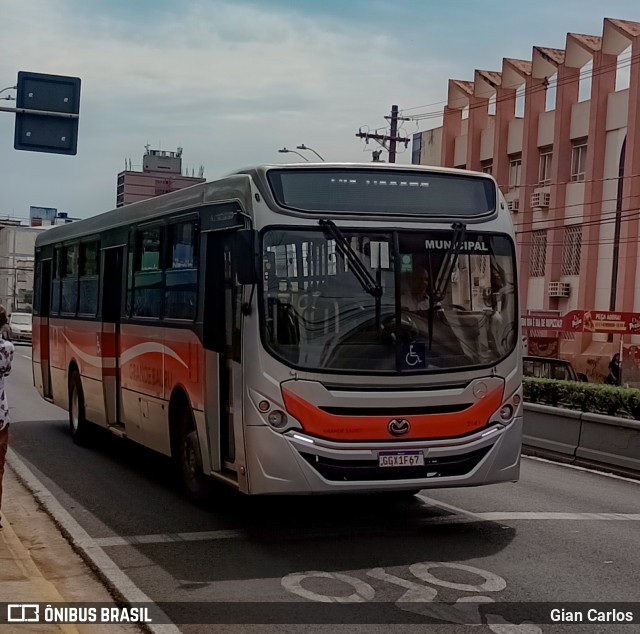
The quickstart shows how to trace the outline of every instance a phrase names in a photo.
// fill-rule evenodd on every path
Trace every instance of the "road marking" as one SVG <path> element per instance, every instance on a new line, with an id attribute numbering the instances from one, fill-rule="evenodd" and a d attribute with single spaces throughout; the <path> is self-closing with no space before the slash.
<path id="1" fill-rule="evenodd" d="M 566 463 L 558 462 L 536 456 L 524 455 L 523 453 L 522 458 L 524 459 L 531 460 L 568 468 L 579 471 L 586 472 L 592 474 L 633 483 L 640 486 L 640 480 L 622 476 L 615 474 L 597 470 L 586 467 Z"/>
<path id="2" fill-rule="evenodd" d="M 584 520 L 593 521 L 640 521 L 640 513 L 635 514 L 613 513 L 596 513 L 548 512 L 487 512 L 477 514 L 477 517 L 484 521 L 501 521 L 524 520 L 559 520 L 580 521 Z"/>
<path id="3" fill-rule="evenodd" d="M 464 517 L 453 516 L 416 519 L 414 526 L 419 527 L 441 524 L 448 525 L 487 522 L 527 521 L 640 521 L 640 514 L 608 513 L 535 512 L 488 512 L 473 514 L 466 512 Z M 220 540 L 243 539 L 247 534 L 242 530 L 218 530 L 187 533 L 176 533 L 102 537 L 93 538 L 94 543 L 103 548 L 127 546 Z M 287 539 L 331 538 L 352 535 L 355 527 L 350 526 L 340 530 L 307 531 L 303 529 L 287 533 Z M 359 534 L 369 534 L 373 535 L 388 532 L 390 527 L 377 527 L 363 526 L 356 529 Z M 262 533 L 266 539 L 275 538 L 276 534 L 266 533 Z"/>
<path id="4" fill-rule="evenodd" d="M 21 355 L 19 356 L 23 356 L 22 357 L 27 359 L 32 360 L 32 357 L 28 355 L 19 354 Z"/>
<path id="5" fill-rule="evenodd" d="M 441 509 L 447 511 L 470 518 L 476 521 L 480 520 L 480 515 L 461 508 L 429 497 L 422 494 L 418 494 L 415 496 L 430 505 Z"/>
<path id="6" fill-rule="evenodd" d="M 488 521 L 499 522 L 519 520 L 559 520 L 580 521 L 584 520 L 597 521 L 640 521 L 640 513 L 632 513 L 634 514 L 605 512 L 601 513 L 575 512 L 486 512 L 475 513 L 418 493 L 417 497 L 432 506 L 464 516 L 474 521 Z"/>
<path id="7" fill-rule="evenodd" d="M 246 534 L 239 530 L 219 530 L 212 531 L 166 534 L 156 534 L 129 536 L 125 537 L 118 536 L 98 538 L 94 538 L 95 543 L 103 547 L 126 546 L 141 544 L 149 544 L 172 543 L 194 541 L 203 541 L 223 539 L 232 539 L 242 537 Z"/>
<path id="8" fill-rule="evenodd" d="M 7 455 L 9 465 L 19 478 L 58 525 L 63 533 L 86 560 L 90 561 L 92 565 L 114 590 L 126 601 L 132 604 L 137 603 L 154 603 L 115 563 L 94 540 L 62 506 L 54 496 L 45 486 L 31 471 L 13 449 L 9 448 Z M 158 607 L 158 612 L 169 624 L 144 624 L 147 629 L 154 634 L 180 634 L 180 631 Z"/>

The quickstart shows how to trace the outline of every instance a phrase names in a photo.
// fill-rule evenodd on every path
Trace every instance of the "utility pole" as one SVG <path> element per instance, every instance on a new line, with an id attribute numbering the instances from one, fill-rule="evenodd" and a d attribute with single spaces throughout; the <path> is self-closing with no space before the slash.
<path id="1" fill-rule="evenodd" d="M 398 142 L 403 143 L 407 146 L 410 140 L 409 138 L 397 136 L 398 120 L 404 121 L 411 120 L 408 118 L 398 116 L 398 106 L 393 104 L 390 116 L 384 117 L 390 121 L 390 135 L 384 135 L 373 133 L 359 131 L 355 136 L 364 139 L 367 144 L 369 139 L 377 140 L 386 149 L 385 141 L 389 142 L 388 152 L 389 154 L 389 163 L 395 163 L 396 155 L 396 145 Z"/>

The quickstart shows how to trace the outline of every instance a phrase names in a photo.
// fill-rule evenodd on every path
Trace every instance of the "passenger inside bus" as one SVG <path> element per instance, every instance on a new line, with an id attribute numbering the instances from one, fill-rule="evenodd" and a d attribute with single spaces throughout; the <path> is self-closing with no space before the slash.
<path id="1" fill-rule="evenodd" d="M 429 276 L 427 270 L 422 266 L 416 266 L 410 271 L 403 272 L 401 275 L 401 301 L 402 307 L 415 312 L 420 311 L 427 311 L 430 305 L 429 298 Z"/>

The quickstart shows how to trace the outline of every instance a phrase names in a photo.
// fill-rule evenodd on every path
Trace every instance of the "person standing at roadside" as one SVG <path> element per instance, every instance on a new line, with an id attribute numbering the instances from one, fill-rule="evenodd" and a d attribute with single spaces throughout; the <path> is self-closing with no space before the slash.
<path id="1" fill-rule="evenodd" d="M 621 364 L 620 357 L 619 353 L 615 353 L 612 358 L 608 366 L 609 372 L 608 376 L 605 379 L 605 383 L 612 385 L 621 386 Z"/>
<path id="2" fill-rule="evenodd" d="M 9 410 L 5 387 L 5 377 L 9 375 L 13 359 L 14 349 L 14 345 L 9 341 L 0 336 L 0 511 L 2 502 L 2 482 L 6 457 L 8 446 L 9 422 Z M 4 307 L 0 305 L 0 332 L 7 323 L 7 315 Z"/>

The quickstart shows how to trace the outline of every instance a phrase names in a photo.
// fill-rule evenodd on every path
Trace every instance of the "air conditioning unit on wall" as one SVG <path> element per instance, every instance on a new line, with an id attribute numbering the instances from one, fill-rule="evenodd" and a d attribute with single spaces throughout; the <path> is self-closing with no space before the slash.
<path id="1" fill-rule="evenodd" d="M 548 287 L 548 296 L 553 297 L 568 298 L 570 295 L 571 287 L 570 283 L 564 282 L 549 282 Z"/>
<path id="2" fill-rule="evenodd" d="M 519 210 L 519 201 L 518 199 L 514 199 L 507 202 L 508 210 L 512 212 L 518 212 Z"/>
<path id="3" fill-rule="evenodd" d="M 531 196 L 530 202 L 532 208 L 548 208 L 550 203 L 550 194 L 546 192 L 534 192 Z"/>

